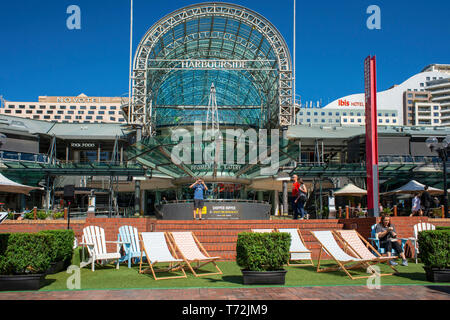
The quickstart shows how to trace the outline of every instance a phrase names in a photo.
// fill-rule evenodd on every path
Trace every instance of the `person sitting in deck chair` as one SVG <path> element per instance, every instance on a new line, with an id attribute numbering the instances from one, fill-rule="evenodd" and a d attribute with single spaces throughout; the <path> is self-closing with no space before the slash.
<path id="1" fill-rule="evenodd" d="M 409 266 L 403 250 L 397 239 L 397 234 L 394 226 L 390 222 L 390 216 L 382 216 L 380 223 L 376 225 L 375 232 L 377 237 L 380 241 L 380 246 L 384 248 L 389 258 L 393 248 L 397 254 L 402 258 L 402 266 Z M 399 264 L 391 260 L 389 263 L 394 266 Z"/>

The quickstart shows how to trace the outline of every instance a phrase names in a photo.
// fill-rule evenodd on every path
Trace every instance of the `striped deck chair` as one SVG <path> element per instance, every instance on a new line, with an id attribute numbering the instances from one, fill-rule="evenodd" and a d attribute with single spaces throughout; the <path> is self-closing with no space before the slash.
<path id="1" fill-rule="evenodd" d="M 271 233 L 275 231 L 274 229 L 251 229 L 251 232 L 258 233 Z"/>
<path id="2" fill-rule="evenodd" d="M 308 260 L 311 262 L 308 264 L 290 264 L 288 261 L 288 266 L 314 266 L 311 255 L 311 251 L 307 249 L 304 243 L 304 240 L 301 234 L 299 229 L 278 229 L 279 232 L 283 232 L 291 234 L 290 255 L 290 261 L 301 261 Z"/>
<path id="3" fill-rule="evenodd" d="M 128 261 L 128 268 L 131 268 L 132 259 L 140 259 L 142 251 L 141 251 L 139 239 L 138 232 L 137 228 L 130 226 L 122 226 L 119 228 L 118 241 L 125 243 L 124 244 L 124 248 L 125 254 L 121 257 L 120 262 Z M 145 258 L 145 252 L 144 255 Z"/>
<path id="4" fill-rule="evenodd" d="M 83 229 L 82 242 L 80 243 L 83 247 L 82 254 L 82 260 L 80 263 L 80 269 L 89 264 L 92 264 L 92 271 L 95 271 L 95 264 L 98 260 L 106 262 L 110 260 L 117 260 L 116 268 L 119 269 L 120 249 L 120 242 L 114 241 L 105 241 L 105 233 L 103 228 L 96 226 L 88 226 Z M 117 243 L 116 252 L 108 253 L 106 247 L 107 243 Z M 90 258 L 85 262 L 84 255 L 84 247 L 86 247 L 88 251 Z"/>
<path id="5" fill-rule="evenodd" d="M 170 250 L 167 244 L 166 237 L 164 232 L 147 232 L 145 233 L 139 233 L 139 237 L 141 249 L 141 256 L 139 268 L 139 273 L 144 273 L 147 271 L 142 269 L 144 252 L 145 253 L 150 269 L 155 280 L 159 280 L 181 278 L 188 278 L 183 267 L 183 260 L 178 258 L 174 249 L 169 241 Z M 179 270 L 180 268 L 184 276 L 177 276 L 179 275 L 158 278 L 155 272 L 171 272 Z M 169 263 L 169 266 L 166 268 L 155 270 L 156 264 L 159 263 Z"/>
<path id="6" fill-rule="evenodd" d="M 390 267 L 397 273 L 399 272 L 392 266 L 388 262 L 393 259 L 396 259 L 396 257 L 384 257 L 365 239 L 355 230 L 337 230 L 333 232 L 340 238 L 344 244 L 344 251 L 347 250 L 355 254 L 359 258 L 367 260 L 372 260 L 373 263 L 388 263 L 389 268 Z M 380 276 L 388 275 L 392 275 L 393 273 L 388 274 L 380 274 Z"/>
<path id="7" fill-rule="evenodd" d="M 222 272 L 215 261 L 221 257 L 211 257 L 198 240 L 192 232 L 170 232 L 169 235 L 173 245 L 177 248 L 184 260 L 188 267 L 194 275 L 195 277 L 215 275 L 222 274 Z M 205 273 L 199 274 L 194 271 L 197 270 L 203 266 L 210 263 L 214 265 L 218 272 L 214 273 Z M 197 267 L 192 267 L 191 263 L 197 263 Z"/>
<path id="8" fill-rule="evenodd" d="M 312 234 L 321 245 L 317 269 L 317 272 L 325 272 L 341 270 L 342 269 L 352 280 L 359 279 L 368 278 L 372 276 L 360 276 L 356 277 L 351 275 L 348 270 L 360 268 L 365 268 L 373 273 L 376 273 L 375 270 L 370 268 L 372 261 L 371 259 L 363 259 L 354 257 L 349 255 L 343 251 L 336 241 L 331 231 L 311 231 Z M 337 266 L 333 267 L 324 268 L 320 268 L 321 257 L 323 250 L 337 262 Z"/>

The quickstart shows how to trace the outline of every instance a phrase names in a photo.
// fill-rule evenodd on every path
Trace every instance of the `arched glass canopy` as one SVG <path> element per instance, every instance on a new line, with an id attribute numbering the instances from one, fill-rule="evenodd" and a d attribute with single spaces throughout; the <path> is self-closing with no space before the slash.
<path id="1" fill-rule="evenodd" d="M 183 8 L 168 15 L 159 21 L 149 30 L 140 43 L 135 57 L 131 122 L 154 127 L 185 125 L 191 124 L 195 121 L 205 121 L 211 85 L 215 86 L 220 123 L 236 126 L 271 127 L 290 120 L 292 114 L 291 63 L 288 49 L 283 38 L 273 25 L 262 16 L 246 8 L 232 4 L 218 3 L 204 3 Z M 221 68 L 211 67 L 190 69 L 181 67 L 183 61 L 222 61 L 245 61 L 245 68 Z"/>

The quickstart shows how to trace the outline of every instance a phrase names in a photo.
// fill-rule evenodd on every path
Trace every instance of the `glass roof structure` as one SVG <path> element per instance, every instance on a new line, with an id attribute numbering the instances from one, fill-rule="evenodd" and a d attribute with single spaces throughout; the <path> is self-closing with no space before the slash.
<path id="1" fill-rule="evenodd" d="M 135 56 L 134 65 L 132 108 L 130 112 L 130 124 L 139 124 L 144 127 L 144 136 L 146 127 L 154 128 L 171 126 L 190 125 L 197 121 L 205 121 L 211 84 L 215 85 L 220 124 L 227 125 L 260 128 L 261 127 L 276 127 L 282 122 L 291 121 L 292 111 L 292 91 L 291 60 L 288 47 L 278 30 L 266 19 L 257 13 L 238 5 L 222 3 L 202 3 L 180 9 L 166 16 L 151 27 L 140 43 Z M 208 62 L 201 67 L 190 68 L 183 64 L 190 61 Z M 224 62 L 242 63 L 244 65 L 224 67 Z"/>

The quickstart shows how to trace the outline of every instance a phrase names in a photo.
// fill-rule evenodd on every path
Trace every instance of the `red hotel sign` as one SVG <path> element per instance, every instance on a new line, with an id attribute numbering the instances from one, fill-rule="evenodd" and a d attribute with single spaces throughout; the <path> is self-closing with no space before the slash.
<path id="1" fill-rule="evenodd" d="M 376 67 L 376 58 L 368 56 L 365 60 L 364 67 L 366 111 L 366 160 L 367 182 L 367 190 L 368 210 L 369 216 L 378 217 L 379 215 L 379 182 L 378 159 L 378 143 L 377 120 L 377 110 Z"/>

